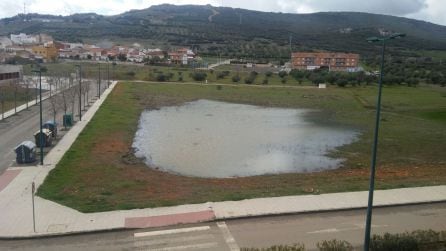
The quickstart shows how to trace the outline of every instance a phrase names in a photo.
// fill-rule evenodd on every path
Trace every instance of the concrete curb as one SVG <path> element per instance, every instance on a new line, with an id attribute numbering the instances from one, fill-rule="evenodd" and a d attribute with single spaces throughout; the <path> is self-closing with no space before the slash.
<path id="1" fill-rule="evenodd" d="M 202 221 L 194 223 L 179 224 L 169 225 L 159 227 L 135 228 L 121 227 L 106 229 L 91 230 L 79 231 L 75 231 L 60 233 L 46 233 L 30 235 L 16 236 L 0 236 L 0 240 L 23 240 L 40 239 L 62 237 L 76 236 L 80 235 L 95 234 L 125 231 L 132 231 L 140 229 L 155 229 L 172 226 L 178 226 L 185 227 L 189 225 L 222 221 L 227 220 L 232 221 L 230 220 L 248 219 L 264 217 L 274 217 L 294 215 L 299 215 L 317 213 L 339 212 L 346 211 L 355 210 L 366 209 L 366 207 L 359 207 L 353 208 L 332 209 L 297 212 L 280 213 L 276 214 L 272 213 L 271 214 L 239 216 L 227 218 L 216 218 L 212 220 Z M 440 204 L 441 203 L 446 202 L 446 199 L 441 201 L 422 202 L 416 203 L 399 204 L 387 205 L 377 205 L 373 208 L 380 208 L 397 207 L 413 205 Z"/>

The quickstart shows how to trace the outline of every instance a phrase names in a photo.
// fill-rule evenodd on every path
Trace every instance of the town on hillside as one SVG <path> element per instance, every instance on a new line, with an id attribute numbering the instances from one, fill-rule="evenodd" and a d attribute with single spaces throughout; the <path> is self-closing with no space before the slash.
<path id="1" fill-rule="evenodd" d="M 72 43 L 60 41 L 55 41 L 51 36 L 44 34 L 31 35 L 29 34 L 21 33 L 19 34 L 12 34 L 8 37 L 4 36 L 0 38 L 0 63 L 7 63 L 15 58 L 19 58 L 39 62 L 54 62 L 59 59 L 70 60 L 112 61 L 130 62 L 137 63 L 146 63 L 173 64 L 190 65 L 201 60 L 192 49 L 186 48 L 177 48 L 167 51 L 157 48 L 144 48 L 140 45 L 136 43 L 131 46 L 114 45 L 104 49 L 104 46 L 81 43 Z"/>
<path id="2" fill-rule="evenodd" d="M 198 52 L 190 48 L 173 48 L 169 50 L 165 50 L 158 48 L 144 48 L 139 44 L 135 42 L 132 46 L 114 45 L 102 46 L 98 44 L 74 43 L 57 41 L 47 34 L 38 34 L 34 35 L 22 33 L 18 34 L 11 34 L 9 38 L 5 36 L 0 37 L 0 63 L 15 63 L 19 59 L 39 63 L 50 63 L 59 60 L 84 60 L 102 62 L 126 62 L 140 64 L 179 65 L 206 68 L 210 66 L 207 62 L 203 62 L 202 58 L 198 56 Z M 296 52 L 291 54 L 290 62 L 285 64 L 279 69 L 289 73 L 292 69 L 303 70 L 314 70 L 323 67 L 327 68 L 331 71 L 358 72 L 364 70 L 359 66 L 360 54 L 348 53 L 320 52 Z M 227 62 L 234 64 L 243 64 L 245 68 L 253 68 L 257 65 L 261 67 L 262 63 L 256 63 L 251 60 L 238 59 Z M 273 64 L 266 64 L 269 68 Z"/>

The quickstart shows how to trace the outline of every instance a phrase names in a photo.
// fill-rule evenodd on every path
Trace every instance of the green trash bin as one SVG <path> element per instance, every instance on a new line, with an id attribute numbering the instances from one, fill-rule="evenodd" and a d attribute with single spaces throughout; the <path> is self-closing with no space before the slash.
<path id="1" fill-rule="evenodd" d="M 66 114 L 64 115 L 63 116 L 63 126 L 66 127 L 72 127 L 73 125 L 73 114 Z"/>

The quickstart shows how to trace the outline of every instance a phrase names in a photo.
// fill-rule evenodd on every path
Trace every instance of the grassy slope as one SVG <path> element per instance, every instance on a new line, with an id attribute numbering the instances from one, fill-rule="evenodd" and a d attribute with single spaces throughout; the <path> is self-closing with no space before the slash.
<path id="1" fill-rule="evenodd" d="M 245 86 L 235 87 L 224 86 L 220 91 L 214 86 L 122 83 L 118 85 L 87 127 L 38 191 L 38 195 L 86 212 L 174 205 L 179 204 L 273 196 L 367 190 L 369 158 L 371 146 L 371 135 L 374 116 L 373 104 L 376 91 L 375 87 L 316 89 L 258 88 Z M 324 111 L 314 120 L 330 120 L 360 129 L 364 133 L 358 142 L 341 148 L 330 154 L 347 158 L 341 169 L 318 173 L 271 175 L 231 179 L 207 179 L 178 176 L 148 168 L 128 154 L 140 114 L 144 107 L 151 109 L 165 105 L 173 105 L 200 98 L 270 106 L 314 108 Z M 379 164 L 376 186 L 383 189 L 412 186 L 446 184 L 446 157 L 444 153 L 446 134 L 446 124 L 444 118 L 446 95 L 444 89 L 390 87 L 384 90 L 384 109 L 379 149 Z"/>

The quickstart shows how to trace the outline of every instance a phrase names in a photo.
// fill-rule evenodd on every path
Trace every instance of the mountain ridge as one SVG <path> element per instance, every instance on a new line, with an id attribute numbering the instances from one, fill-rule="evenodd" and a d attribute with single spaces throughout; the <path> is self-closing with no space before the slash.
<path id="1" fill-rule="evenodd" d="M 199 49 L 202 53 L 216 55 L 251 57 L 289 57 L 291 36 L 291 50 L 319 50 L 355 52 L 365 55 L 375 53 L 376 49 L 365 41 L 367 37 L 396 32 L 407 33 L 407 38 L 392 42 L 389 48 L 391 52 L 395 49 L 406 51 L 423 50 L 446 50 L 446 26 L 408 18 L 360 12 L 320 12 L 308 14 L 299 14 L 255 11 L 237 8 L 223 7 L 216 7 L 209 5 L 176 5 L 165 4 L 152 6 L 146 9 L 128 11 L 117 15 L 107 16 L 91 13 L 74 14 L 69 16 L 59 16 L 32 14 L 14 16 L 10 18 L 0 19 L 0 35 L 23 32 L 28 33 L 47 33 L 59 40 L 70 41 L 112 39 L 116 41 L 128 39 L 148 42 L 148 44 L 161 45 L 168 47 L 187 46 Z"/>

